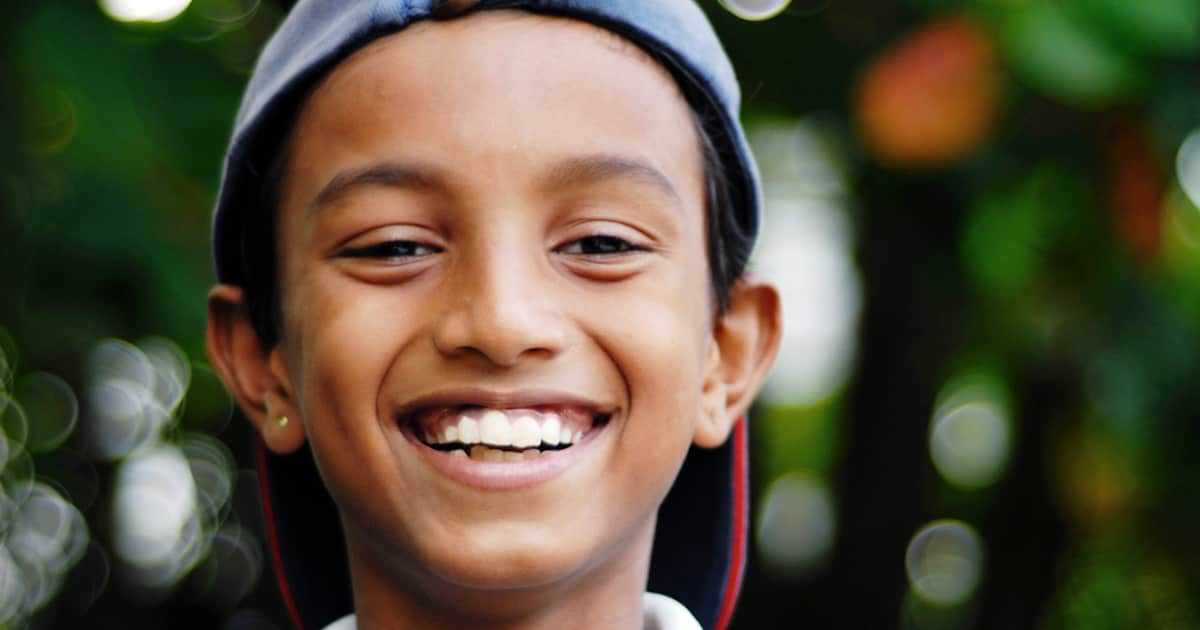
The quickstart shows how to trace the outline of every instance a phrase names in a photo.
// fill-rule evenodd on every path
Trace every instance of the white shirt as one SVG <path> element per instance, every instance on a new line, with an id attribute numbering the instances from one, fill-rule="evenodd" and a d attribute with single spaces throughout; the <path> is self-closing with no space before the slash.
<path id="1" fill-rule="evenodd" d="M 667 596 L 654 593 L 645 593 L 643 597 L 643 630 L 701 630 L 701 626 L 691 613 L 682 604 Z M 356 617 L 352 614 L 344 617 L 327 626 L 324 630 L 357 630 Z"/>

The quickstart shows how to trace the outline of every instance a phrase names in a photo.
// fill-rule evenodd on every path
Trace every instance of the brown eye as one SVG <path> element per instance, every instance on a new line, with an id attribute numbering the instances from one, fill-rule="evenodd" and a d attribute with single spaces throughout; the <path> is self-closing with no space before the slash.
<path id="1" fill-rule="evenodd" d="M 339 253 L 339 257 L 350 258 L 365 258 L 394 259 L 413 258 L 430 255 L 440 252 L 440 248 L 414 241 L 396 240 L 378 243 L 362 247 L 344 249 Z"/>
<path id="2" fill-rule="evenodd" d="M 645 248 L 618 237 L 606 235 L 596 235 L 582 238 L 569 243 L 561 249 L 563 253 L 593 256 L 613 255 L 637 251 L 645 251 Z"/>

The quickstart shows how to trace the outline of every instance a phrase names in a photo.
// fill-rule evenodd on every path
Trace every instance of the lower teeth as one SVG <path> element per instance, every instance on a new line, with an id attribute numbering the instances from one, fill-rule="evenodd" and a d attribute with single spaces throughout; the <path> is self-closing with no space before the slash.
<path id="1" fill-rule="evenodd" d="M 506 461 L 510 462 L 536 458 L 543 454 L 537 449 L 530 449 L 520 452 L 495 449 L 482 445 L 474 445 L 469 448 L 469 458 L 480 461 Z"/>

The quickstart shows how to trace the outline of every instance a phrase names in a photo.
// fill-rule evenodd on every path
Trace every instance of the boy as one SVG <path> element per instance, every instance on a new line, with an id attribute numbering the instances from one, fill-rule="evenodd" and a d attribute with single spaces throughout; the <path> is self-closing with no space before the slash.
<path id="1" fill-rule="evenodd" d="M 286 604 L 298 627 L 379 628 L 684 628 L 727 625 L 740 581 L 745 545 L 745 412 L 771 364 L 779 339 L 779 300 L 772 286 L 742 272 L 757 223 L 757 178 L 737 120 L 737 89 L 727 60 L 700 10 L 688 1 L 337 2 L 299 2 L 265 50 L 252 78 L 234 131 L 215 217 L 214 248 L 220 283 L 209 296 L 208 351 L 214 366 L 262 437 L 259 463 L 272 555 Z"/>

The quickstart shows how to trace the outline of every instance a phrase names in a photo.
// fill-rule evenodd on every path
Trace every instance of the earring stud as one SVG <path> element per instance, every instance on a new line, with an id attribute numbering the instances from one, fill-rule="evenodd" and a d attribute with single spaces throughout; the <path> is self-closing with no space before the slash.
<path id="1" fill-rule="evenodd" d="M 275 421 L 277 428 L 282 429 L 287 427 L 289 423 L 289 419 L 286 415 L 282 415 L 277 417 Z"/>

